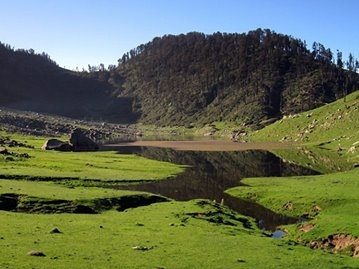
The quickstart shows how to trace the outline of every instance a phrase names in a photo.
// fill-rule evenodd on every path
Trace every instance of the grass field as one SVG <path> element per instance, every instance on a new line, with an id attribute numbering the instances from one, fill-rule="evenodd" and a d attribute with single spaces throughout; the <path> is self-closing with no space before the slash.
<path id="1" fill-rule="evenodd" d="M 282 240 L 268 238 L 255 228 L 251 229 L 245 228 L 243 224 L 244 218 L 234 214 L 211 204 L 192 202 L 172 202 L 155 204 L 145 207 L 130 209 L 124 212 L 109 211 L 96 215 L 61 214 L 54 215 L 23 214 L 8 212 L 0 212 L 1 221 L 0 226 L 0 268 L 202 268 L 342 268 L 357 268 L 357 261 L 347 256 L 335 255 L 319 250 L 314 250 Z M 32 250 L 44 252 L 45 257 L 34 257 L 26 254 Z M 57 234 L 49 233 L 55 226 L 63 233 Z M 218 217 L 228 225 L 220 222 Z M 212 215 L 217 217 L 213 219 Z"/>
<path id="2" fill-rule="evenodd" d="M 247 185 L 227 190 L 230 195 L 255 201 L 277 212 L 293 216 L 306 218 L 304 222 L 283 227 L 289 234 L 281 239 L 270 238 L 256 227 L 254 220 L 237 214 L 217 204 L 206 201 L 194 200 L 187 202 L 168 201 L 119 211 L 118 205 L 106 207 L 101 203 L 125 197 L 147 197 L 151 194 L 96 187 L 85 187 L 80 184 L 58 184 L 63 182 L 21 180 L 31 177 L 66 178 L 78 178 L 73 182 L 91 179 L 101 180 L 105 183 L 112 181 L 122 182 L 165 179 L 184 170 L 183 166 L 150 160 L 133 155 L 123 155 L 112 151 L 79 153 L 43 151 L 39 149 L 45 138 L 11 135 L 12 139 L 27 143 L 35 148 L 15 147 L 7 148 L 14 153 L 28 153 L 30 158 L 15 157 L 12 161 L 0 154 L 0 173 L 5 179 L 0 178 L 0 196 L 13 193 L 21 196 L 25 205 L 37 206 L 41 208 L 31 212 L 0 211 L 0 268 L 180 268 L 359 268 L 359 259 L 350 257 L 354 250 L 353 246 L 334 255 L 331 250 L 311 249 L 306 245 L 310 242 L 323 240 L 335 234 L 344 234 L 359 238 L 358 217 L 359 169 L 351 169 L 358 159 L 356 143 L 359 139 L 357 131 L 358 117 L 357 108 L 359 96 L 357 92 L 348 97 L 345 103 L 341 100 L 321 108 L 284 120 L 253 134 L 250 139 L 258 141 L 276 141 L 280 140 L 295 141 L 299 144 L 307 144 L 305 149 L 277 150 L 276 154 L 287 160 L 327 174 L 318 176 L 275 178 L 252 178 L 242 180 Z M 64 213 L 64 209 L 54 205 L 54 214 L 50 214 L 48 203 L 64 200 L 68 202 L 64 208 L 78 204 L 92 207 L 98 214 L 88 214 Z M 43 253 L 44 257 L 27 255 L 31 250 Z M 62 233 L 50 233 L 56 226 Z M 311 228 L 304 232 L 304 225 Z M 8 179 L 16 175 L 16 180 Z M 306 134 L 298 136 L 298 132 Z"/>

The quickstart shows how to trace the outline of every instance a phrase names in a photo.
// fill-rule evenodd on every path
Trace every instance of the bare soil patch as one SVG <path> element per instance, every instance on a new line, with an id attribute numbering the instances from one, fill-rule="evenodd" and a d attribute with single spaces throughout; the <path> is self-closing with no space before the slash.
<path id="1" fill-rule="evenodd" d="M 359 238 L 355 237 L 351 235 L 341 234 L 330 235 L 329 237 L 319 241 L 311 241 L 308 245 L 312 248 L 318 248 L 329 249 L 335 252 L 349 251 L 353 257 L 359 258 Z"/>

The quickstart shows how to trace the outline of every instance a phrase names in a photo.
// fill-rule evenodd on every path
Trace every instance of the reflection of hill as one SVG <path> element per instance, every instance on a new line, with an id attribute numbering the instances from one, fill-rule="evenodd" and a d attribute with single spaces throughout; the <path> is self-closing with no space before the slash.
<path id="1" fill-rule="evenodd" d="M 301 166 L 318 171 L 322 173 L 328 173 L 348 170 L 352 168 L 351 162 L 346 158 L 342 157 L 343 152 L 334 151 L 319 147 L 301 147 L 293 149 L 285 150 L 274 150 L 274 153 L 281 158 L 286 160 L 287 162 L 294 163 Z"/>
<path id="2" fill-rule="evenodd" d="M 257 205 L 252 205 L 239 200 L 224 194 L 225 189 L 240 185 L 240 179 L 247 177 L 279 176 L 302 175 L 306 175 L 315 173 L 314 171 L 292 164 L 284 162 L 273 154 L 265 151 L 218 152 L 200 152 L 176 151 L 171 149 L 153 148 L 127 147 L 129 148 L 120 148 L 121 153 L 134 153 L 152 159 L 171 162 L 190 166 L 182 173 L 171 179 L 158 182 L 126 186 L 123 188 L 144 191 L 163 195 L 176 200 L 188 200 L 201 198 L 215 200 L 219 202 L 223 199 L 225 204 L 238 211 L 247 215 L 256 216 L 252 211 L 265 211 L 266 218 L 273 218 L 273 212 L 268 213 L 265 209 Z M 261 219 L 265 218 L 262 213 Z"/>
<path id="3" fill-rule="evenodd" d="M 133 152 L 144 157 L 152 159 L 191 166 L 183 173 L 176 177 L 187 181 L 190 179 L 193 184 L 204 179 L 210 180 L 216 185 L 223 183 L 225 188 L 240 184 L 241 179 L 247 177 L 281 176 L 302 175 L 313 174 L 312 170 L 293 164 L 284 161 L 270 152 L 252 150 L 248 151 L 230 152 L 207 152 L 177 151 L 172 149 L 156 148 L 148 148 L 131 147 L 121 149 L 121 152 Z"/>

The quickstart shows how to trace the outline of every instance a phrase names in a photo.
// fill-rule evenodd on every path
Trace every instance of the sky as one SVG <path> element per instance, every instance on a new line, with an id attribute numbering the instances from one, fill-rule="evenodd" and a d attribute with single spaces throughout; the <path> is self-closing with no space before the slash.
<path id="1" fill-rule="evenodd" d="M 151 41 L 154 37 L 169 34 L 177 34 L 195 31 L 210 34 L 218 31 L 230 33 L 236 32 L 240 33 L 261 28 L 267 28 L 283 34 L 288 34 L 306 41 L 309 47 L 315 41 L 319 42 L 335 51 L 339 48 L 343 53 L 345 59 L 351 51 L 359 59 L 359 0 L 232 0 L 73 0 L 0 0 L 0 42 L 9 44 L 15 48 L 34 49 L 37 53 L 45 52 L 62 67 L 72 69 L 85 67 L 89 64 L 96 65 L 103 63 L 107 66 L 111 64 L 117 64 L 117 60 L 126 52 L 139 45 Z"/>

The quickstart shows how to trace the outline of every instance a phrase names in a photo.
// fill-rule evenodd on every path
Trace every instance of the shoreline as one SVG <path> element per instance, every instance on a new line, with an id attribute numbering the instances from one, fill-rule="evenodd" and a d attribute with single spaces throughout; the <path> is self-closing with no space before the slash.
<path id="1" fill-rule="evenodd" d="M 175 150 L 184 151 L 234 151 L 257 150 L 263 150 L 286 149 L 291 148 L 297 145 L 293 143 L 271 142 L 235 142 L 227 140 L 206 140 L 192 141 L 188 140 L 180 141 L 152 141 L 137 140 L 139 141 L 111 144 L 107 144 L 103 147 L 150 147 L 171 148 Z"/>

